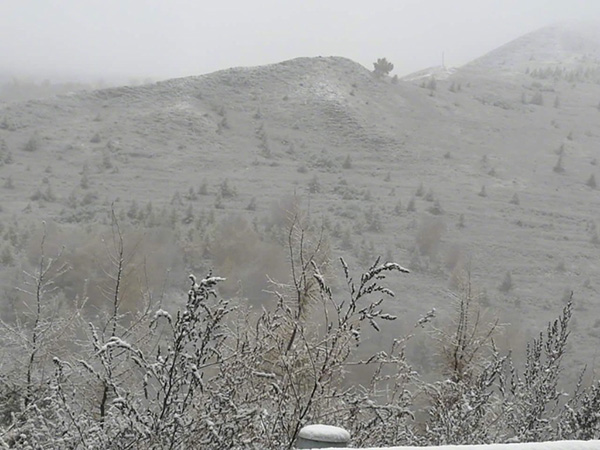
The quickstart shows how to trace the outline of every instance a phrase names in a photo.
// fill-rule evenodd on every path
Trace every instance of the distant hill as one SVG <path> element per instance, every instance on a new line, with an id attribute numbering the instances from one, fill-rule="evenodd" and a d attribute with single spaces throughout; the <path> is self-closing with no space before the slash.
<path id="1" fill-rule="evenodd" d="M 354 268 L 366 267 L 378 254 L 413 268 L 413 274 L 396 282 L 397 303 L 392 305 L 403 326 L 384 329 L 387 334 L 410 331 L 416 319 L 433 306 L 440 312 L 439 324 L 448 319 L 458 278 L 467 270 L 483 304 L 515 326 L 498 345 L 517 348 L 556 314 L 572 290 L 576 306 L 576 360 L 593 365 L 600 330 L 598 298 L 599 242 L 597 227 L 600 198 L 592 178 L 598 179 L 600 86 L 594 77 L 599 42 L 589 30 L 555 26 L 522 37 L 438 79 L 432 87 L 417 76 L 413 81 L 378 78 L 359 64 L 341 57 L 301 58 L 267 66 L 234 69 L 136 87 L 121 87 L 0 105 L 1 251 L 10 252 L 14 261 L 1 272 L 4 285 L 12 284 L 20 266 L 33 259 L 32 231 L 43 219 L 54 224 L 65 240 L 88 229 L 87 239 L 97 238 L 93 227 L 110 222 L 111 203 L 123 224 L 139 230 L 162 230 L 176 241 L 170 254 L 179 263 L 176 285 L 187 273 L 213 267 L 232 280 L 228 293 L 250 297 L 253 303 L 265 302 L 266 274 L 280 276 L 286 217 L 298 203 L 315 224 L 321 223 L 334 257 L 344 255 Z M 244 258 L 236 252 L 257 233 L 249 252 L 264 244 L 281 257 Z M 513 286 L 499 288 L 510 272 Z M 234 253 L 218 259 L 225 248 Z"/>
<path id="2" fill-rule="evenodd" d="M 600 61 L 600 24 L 592 22 L 567 22 L 545 27 L 527 34 L 508 43 L 469 63 L 466 67 L 487 70 L 498 69 L 508 71 L 523 71 L 529 67 L 531 71 L 536 68 L 544 68 L 558 66 L 569 69 L 591 64 L 598 65 Z"/>

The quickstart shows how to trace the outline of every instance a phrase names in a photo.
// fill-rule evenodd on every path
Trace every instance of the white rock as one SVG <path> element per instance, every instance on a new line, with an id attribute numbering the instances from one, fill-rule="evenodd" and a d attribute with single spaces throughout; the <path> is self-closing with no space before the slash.
<path id="1" fill-rule="evenodd" d="M 298 435 L 299 438 L 320 442 L 335 443 L 345 443 L 349 442 L 350 438 L 349 432 L 342 428 L 334 426 L 318 424 L 314 424 L 303 427 L 300 431 Z"/>

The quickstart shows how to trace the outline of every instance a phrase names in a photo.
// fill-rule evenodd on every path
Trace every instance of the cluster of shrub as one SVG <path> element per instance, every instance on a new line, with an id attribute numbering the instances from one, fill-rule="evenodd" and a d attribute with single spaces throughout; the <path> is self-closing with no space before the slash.
<path id="1" fill-rule="evenodd" d="M 318 422 L 341 426 L 350 431 L 353 446 L 472 444 L 570 439 L 592 439 L 600 437 L 600 384 L 579 382 L 569 397 L 560 388 L 561 363 L 566 352 L 572 308 L 570 300 L 557 320 L 527 346 L 525 366 L 517 367 L 510 354 L 502 355 L 493 346 L 498 323 L 484 324 L 467 279 L 457 296 L 456 315 L 446 330 L 432 330 L 439 339 L 439 349 L 432 349 L 445 369 L 443 379 L 431 382 L 412 368 L 404 355 L 410 336 L 400 336 L 369 357 L 359 356 L 365 330 L 397 319 L 385 311 L 385 300 L 395 295 L 384 285 L 387 274 L 409 272 L 397 263 L 376 261 L 367 271 L 355 278 L 342 258 L 339 264 L 346 286 L 344 295 L 331 291 L 327 257 L 323 257 L 320 240 L 310 236 L 296 223 L 288 235 L 292 277 L 289 284 L 273 284 L 274 306 L 253 314 L 240 302 L 217 295 L 222 278 L 209 274 L 201 280 L 191 275 L 186 301 L 177 311 L 146 294 L 141 310 L 129 313 L 123 310 L 127 255 L 118 228 L 113 238 L 111 284 L 104 313 L 89 318 L 82 312 L 85 299 L 62 314 L 56 313 L 54 278 L 66 270 L 59 259 L 41 255 L 37 271 L 31 274 L 31 301 L 22 316 L 1 324 L 2 362 L 0 374 L 0 447 L 28 449 L 84 448 L 88 449 L 292 448 L 302 426 Z M 347 383 L 349 373 L 360 369 L 370 375 L 364 384 Z M 434 310 L 419 319 L 417 327 L 431 327 Z"/>

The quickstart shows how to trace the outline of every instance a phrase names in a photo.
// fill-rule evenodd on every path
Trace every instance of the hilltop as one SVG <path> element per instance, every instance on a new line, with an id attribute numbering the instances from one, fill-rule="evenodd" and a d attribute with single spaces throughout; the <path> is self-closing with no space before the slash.
<path id="1" fill-rule="evenodd" d="M 98 224 L 109 224 L 111 204 L 123 223 L 139 230 L 160 230 L 171 237 L 155 241 L 171 245 L 168 252 L 157 244 L 153 251 L 177 270 L 177 282 L 189 272 L 214 267 L 232 280 L 229 293 L 249 296 L 253 303 L 265 302 L 266 274 L 285 277 L 281 229 L 287 213 L 297 205 L 323 226 L 333 257 L 344 255 L 358 271 L 379 254 L 410 266 L 414 273 L 395 286 L 398 297 L 394 307 L 406 331 L 432 306 L 439 310 L 441 324 L 450 314 L 457 277 L 467 268 L 484 306 L 516 326 L 500 345 L 509 348 L 538 333 L 574 290 L 577 326 L 575 359 L 595 367 L 595 343 L 600 333 L 596 300 L 599 242 L 596 226 L 599 198 L 591 176 L 599 177 L 597 162 L 600 86 L 594 77 L 600 41 L 589 33 L 557 26 L 535 32 L 493 51 L 440 79 L 417 77 L 411 81 L 377 77 L 357 63 L 341 57 L 301 58 L 267 66 L 234 69 L 140 86 L 76 92 L 52 98 L 0 105 L 2 239 L 0 250 L 11 254 L 1 277 L 5 286 L 15 283 L 15 273 L 34 260 L 34 237 L 42 219 L 55 224 L 57 234 L 75 247 L 96 237 Z M 255 259 L 239 250 L 247 241 L 250 254 L 262 243 L 270 248 Z M 262 260 L 249 274 L 234 262 Z M 513 284 L 499 290 L 509 272 Z M 65 291 L 66 301 L 76 294 Z"/>

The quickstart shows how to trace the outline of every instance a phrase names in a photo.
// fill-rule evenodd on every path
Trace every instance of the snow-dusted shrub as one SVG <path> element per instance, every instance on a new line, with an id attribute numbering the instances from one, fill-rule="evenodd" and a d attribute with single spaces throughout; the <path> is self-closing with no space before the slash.
<path id="1" fill-rule="evenodd" d="M 474 289 L 471 283 L 470 273 L 466 271 L 456 275 L 457 293 L 454 297 L 456 315 L 449 321 L 445 321 L 443 326 L 448 328 L 434 329 L 434 337 L 438 343 L 439 353 L 438 359 L 445 380 L 426 384 L 423 387 L 427 400 L 426 408 L 428 416 L 425 425 L 427 432 L 420 441 L 421 445 L 478 444 L 497 441 L 498 436 L 496 424 L 502 413 L 496 384 L 503 371 L 506 358 L 499 355 L 493 346 L 493 339 L 498 330 L 498 320 L 485 320 L 479 304 L 479 294 Z"/>
<path id="2" fill-rule="evenodd" d="M 582 389 L 582 377 L 580 377 L 575 393 L 565 406 L 562 416 L 562 421 L 557 424 L 558 430 L 558 438 L 563 439 L 591 440 L 600 438 L 600 381 L 596 381 L 587 389 Z"/>
<path id="3" fill-rule="evenodd" d="M 566 395 L 559 387 L 559 381 L 561 373 L 561 363 L 567 348 L 567 342 L 569 334 L 569 324 L 572 314 L 572 303 L 570 299 L 562 312 L 561 316 L 549 324 L 546 333 L 540 332 L 539 337 L 528 344 L 527 348 L 525 366 L 521 374 L 509 358 L 509 372 L 506 379 L 501 379 L 501 391 L 503 395 L 503 406 L 506 411 L 504 415 L 505 424 L 508 435 L 521 442 L 534 442 L 542 440 L 557 439 L 562 437 L 559 431 L 565 410 L 564 399 Z"/>
<path id="4" fill-rule="evenodd" d="M 451 372 L 447 380 L 424 385 L 424 390 L 428 398 L 426 432 L 417 438 L 420 445 L 460 444 L 480 444 L 496 442 L 535 442 L 566 439 L 598 439 L 600 435 L 600 420 L 597 413 L 600 402 L 600 389 L 597 381 L 585 390 L 580 380 L 573 395 L 569 395 L 560 385 L 561 363 L 566 352 L 573 301 L 569 300 L 559 317 L 548 325 L 546 332 L 540 332 L 539 336 L 527 345 L 526 358 L 523 369 L 519 371 L 510 354 L 502 357 L 495 351 L 479 361 L 476 370 L 471 372 Z M 471 341 L 458 339 L 448 345 L 466 356 L 481 345 L 481 341 Z M 476 330 L 466 325 L 460 333 L 460 325 L 456 337 L 478 336 Z M 459 308 L 459 317 L 464 317 L 467 313 L 465 308 Z"/>
<path id="5" fill-rule="evenodd" d="M 451 378 L 425 385 L 424 389 L 428 399 L 426 430 L 418 439 L 420 445 L 473 444 L 481 444 L 501 441 L 502 437 L 496 425 L 504 413 L 495 388 L 495 384 L 499 375 L 502 371 L 505 359 L 497 355 L 487 359 L 480 371 L 468 379 L 455 379 Z"/>

